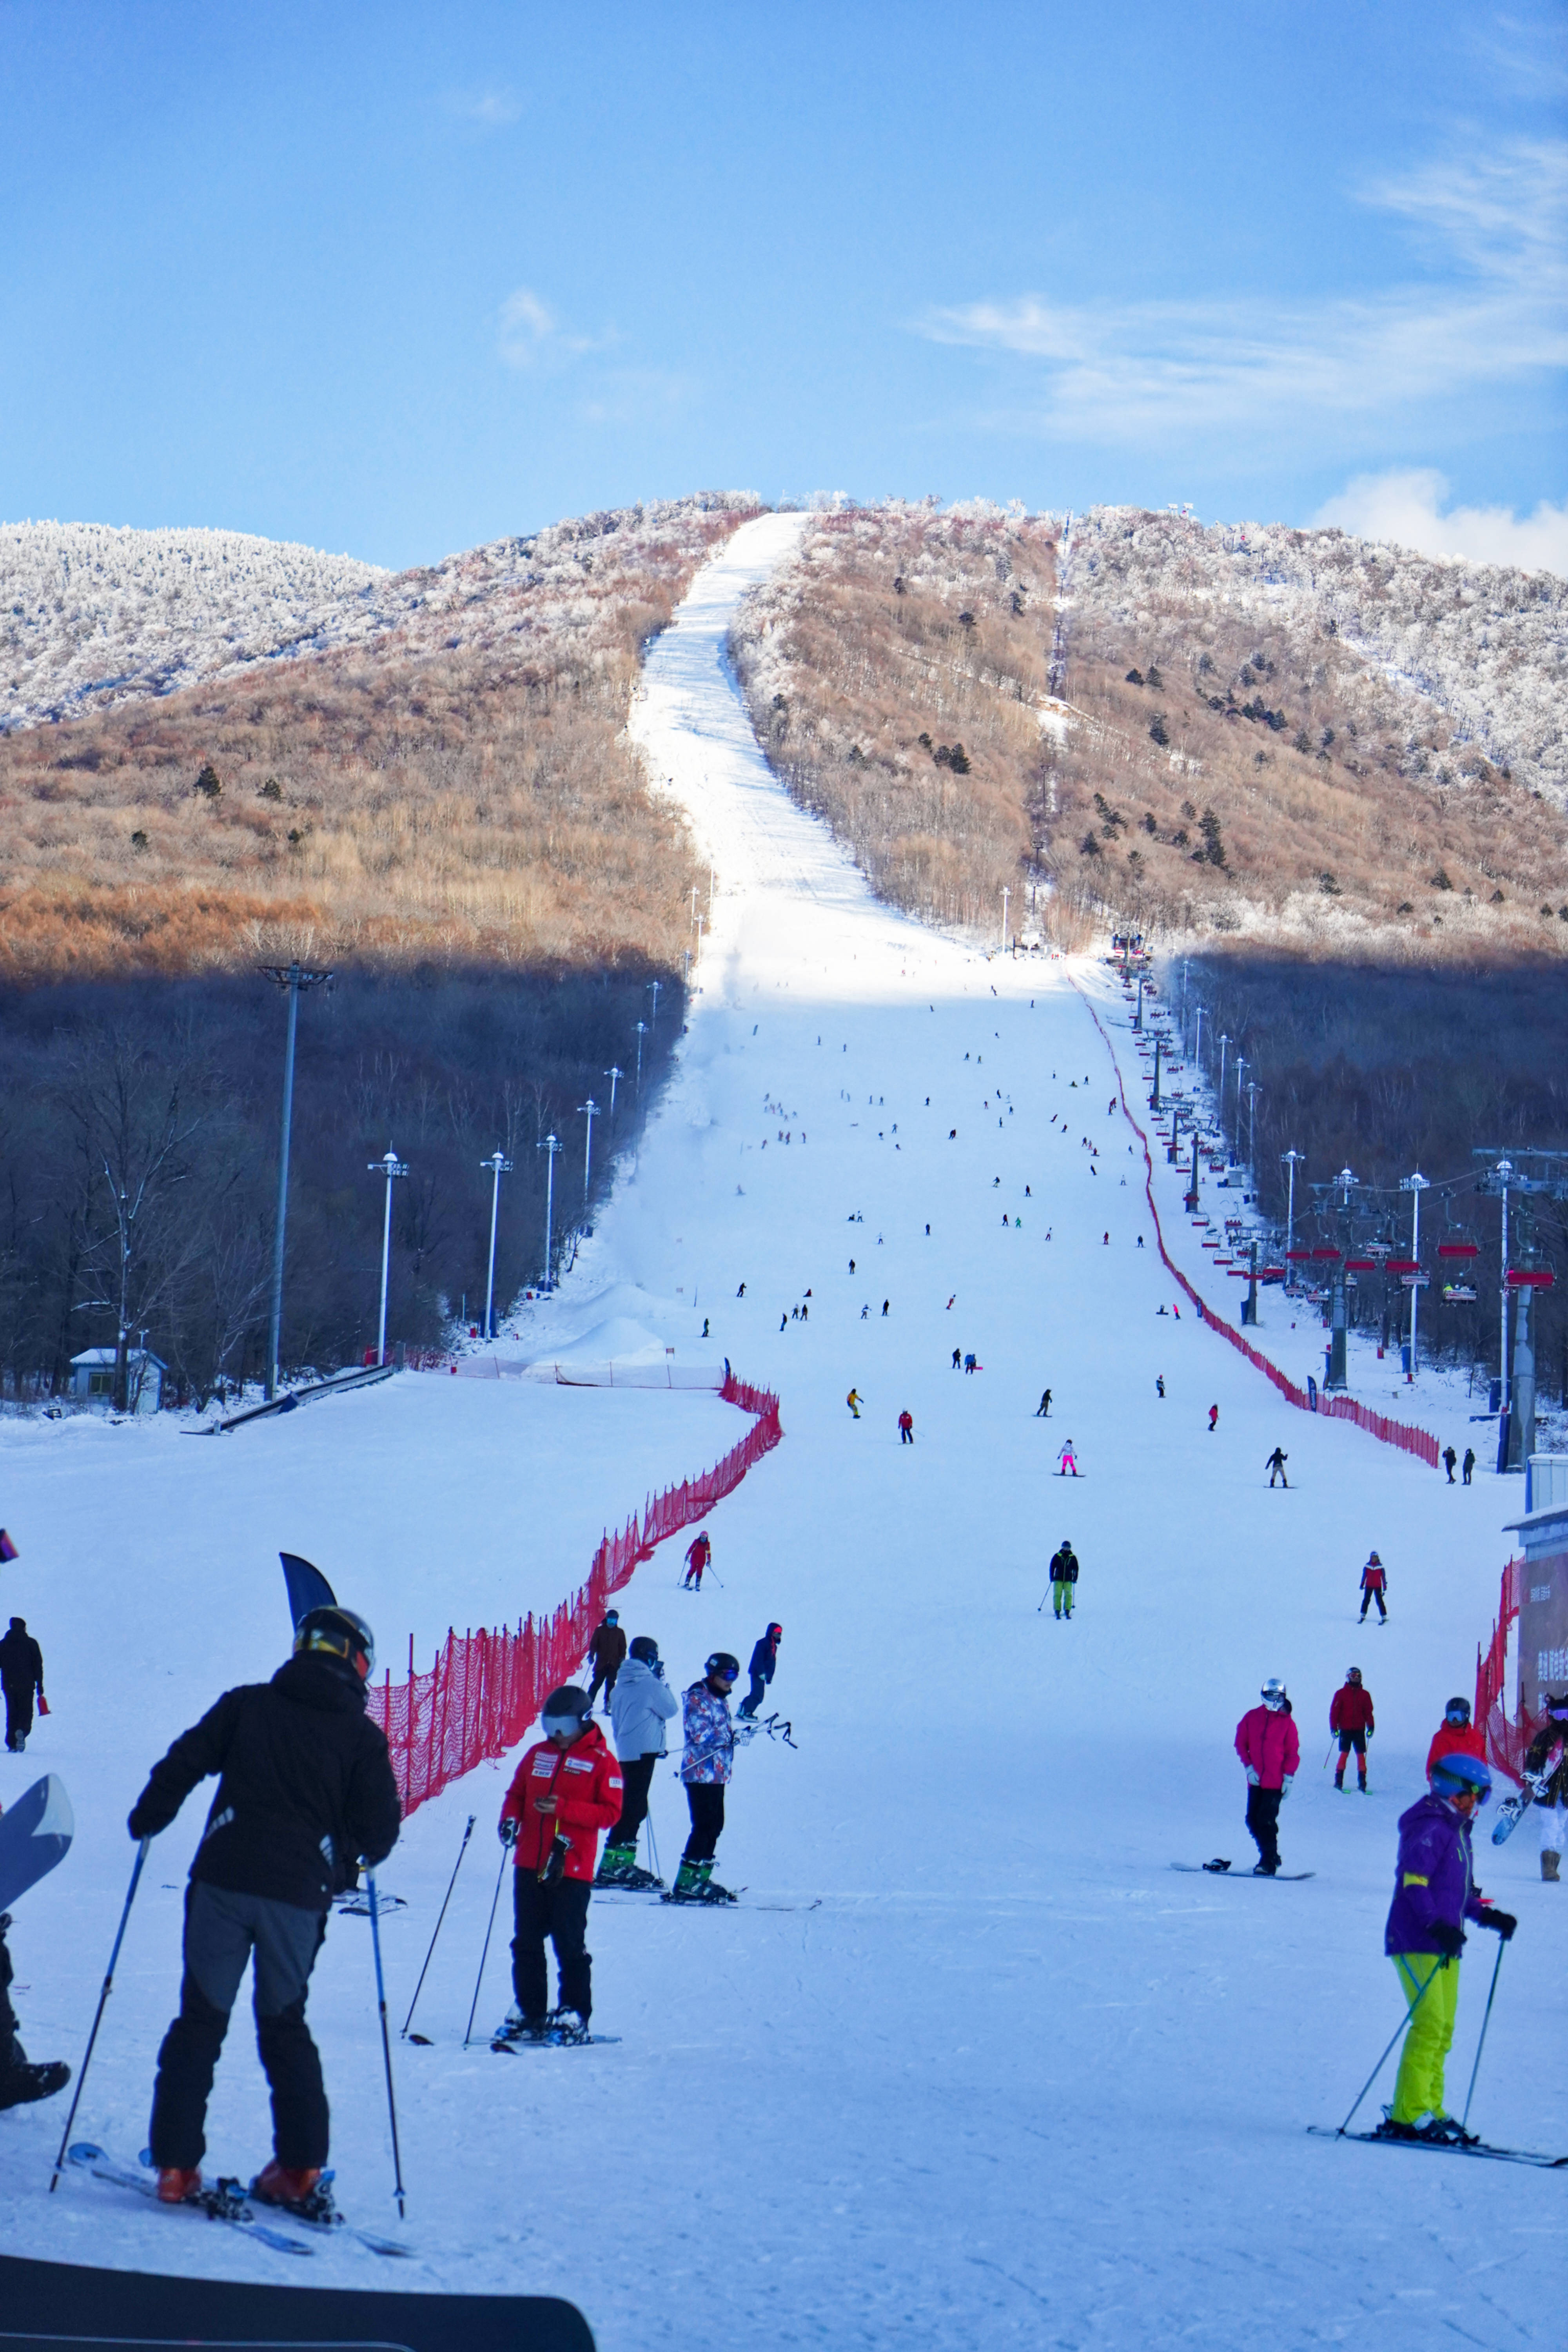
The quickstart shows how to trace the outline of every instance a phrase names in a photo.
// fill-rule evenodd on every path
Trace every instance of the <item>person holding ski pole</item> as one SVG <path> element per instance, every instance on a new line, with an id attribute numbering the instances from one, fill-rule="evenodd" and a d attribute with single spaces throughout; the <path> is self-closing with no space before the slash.
<path id="1" fill-rule="evenodd" d="M 1373 1549 L 1363 1571 L 1361 1580 L 1363 1597 L 1359 1622 L 1365 1622 L 1371 1604 L 1375 1601 L 1381 1623 L 1386 1622 L 1387 1612 L 1384 1596 L 1387 1588 L 1387 1575 L 1378 1554 Z"/>
<path id="2" fill-rule="evenodd" d="M 1385 1927 L 1384 1951 L 1394 1963 L 1411 2014 L 1394 2094 L 1376 2137 L 1453 2146 L 1475 2142 L 1444 2108 L 1444 2066 L 1455 2029 L 1464 1920 L 1493 1929 L 1509 1941 L 1518 1924 L 1514 1916 L 1486 1904 L 1474 1886 L 1470 1836 L 1471 1819 L 1490 1792 L 1491 1775 L 1485 1760 L 1457 1750 L 1440 1759 L 1432 1775 L 1430 1792 L 1400 1817 L 1394 1894 Z"/>
<path id="3" fill-rule="evenodd" d="M 665 1754 L 665 1726 L 678 1710 L 679 1702 L 667 1685 L 656 1641 L 647 1635 L 633 1638 L 627 1661 L 617 1679 L 610 1707 L 624 1785 L 621 1815 L 611 1832 L 595 1885 L 661 1890 L 664 1883 L 654 1872 L 641 1870 L 636 1861 L 637 1839 L 648 1812 L 651 1780 L 657 1760 Z"/>
<path id="4" fill-rule="evenodd" d="M 1361 1793 L 1367 1793 L 1366 1743 L 1375 1729 L 1372 1697 L 1363 1685 L 1360 1668 L 1347 1668 L 1345 1682 L 1336 1693 L 1331 1706 L 1330 1726 L 1331 1734 L 1338 1738 L 1340 1753 L 1334 1777 L 1334 1789 L 1342 1792 L 1347 1760 L 1353 1748 L 1357 1759 L 1358 1783 Z"/>
<path id="5" fill-rule="evenodd" d="M 545 1700 L 541 1725 L 544 1737 L 524 1752 L 503 1803 L 497 1833 L 514 1853 L 513 2002 L 496 2037 L 496 2042 L 586 2042 L 592 2008 L 592 1959 L 584 1942 L 599 1832 L 619 1819 L 624 1797 L 623 1775 L 592 1717 L 586 1692 L 563 1685 Z M 544 1945 L 547 1935 L 554 1948 L 558 1970 L 559 2005 L 550 2011 Z"/>
<path id="6" fill-rule="evenodd" d="M 1080 1567 L 1068 1538 L 1064 1538 L 1049 1563 L 1050 1588 L 1054 1615 L 1058 1621 L 1064 1617 L 1070 1621 Z"/>
<path id="7" fill-rule="evenodd" d="M 1544 1696 L 1545 1719 L 1526 1753 L 1524 1766 L 1527 1784 L 1541 1815 L 1541 1876 L 1545 1883 L 1559 1883 L 1561 1859 L 1568 1829 L 1568 1697 Z"/>
<path id="8" fill-rule="evenodd" d="M 1280 1869 L 1278 1836 L 1279 1811 L 1299 1768 L 1300 1741 L 1285 1685 L 1277 1677 L 1270 1677 L 1261 1688 L 1261 1702 L 1240 1718 L 1234 1745 L 1246 1771 L 1248 1789 L 1246 1822 L 1260 1854 L 1253 1874 L 1273 1877 Z"/>
<path id="9" fill-rule="evenodd" d="M 753 1647 L 749 1664 L 750 1687 L 737 1712 L 740 1718 L 752 1721 L 776 1670 L 778 1644 L 782 1640 L 782 1625 L 771 1622 Z"/>
<path id="10" fill-rule="evenodd" d="M 753 1727 L 738 1736 L 730 1716 L 729 1698 L 740 1672 L 738 1661 L 730 1653 L 715 1652 L 707 1659 L 703 1678 L 687 1688 L 683 1703 L 684 1753 L 679 1773 L 686 1790 L 692 1827 L 668 1901 L 718 1904 L 735 1901 L 734 1894 L 711 1880 L 716 1847 L 724 1826 L 725 1790 L 731 1779 L 737 1736 L 750 1737 Z"/>
<path id="11" fill-rule="evenodd" d="M 619 1624 L 618 1612 L 609 1609 L 590 1641 L 588 1654 L 593 1669 L 589 1693 L 590 1710 L 601 1685 L 605 1690 L 605 1714 L 611 1714 L 613 1695 L 617 1676 L 626 1656 L 626 1638 Z"/>
<path id="12" fill-rule="evenodd" d="M 1269 1488 L 1274 1489 L 1277 1476 L 1289 1490 L 1289 1480 L 1286 1472 L 1287 1454 L 1278 1444 L 1271 1454 L 1268 1457 L 1264 1465 L 1269 1472 Z"/>
<path id="13" fill-rule="evenodd" d="M 275 2155 L 251 2186 L 252 2196 L 315 2221 L 333 2218 L 332 2192 L 321 2177 L 329 2157 L 329 2113 L 318 2053 L 304 2017 L 309 1984 L 332 1899 L 388 1854 L 398 1838 L 402 1812 L 384 1733 L 365 1714 L 365 1683 L 374 1665 L 374 1638 L 363 1618 L 337 1604 L 309 1610 L 296 1626 L 291 1657 L 265 1683 L 230 1688 L 154 1767 L 127 1821 L 132 1841 L 155 1836 L 170 1824 L 196 1782 L 216 1773 L 219 1785 L 191 1867 L 185 1903 L 182 2003 L 159 2052 L 150 2135 L 160 2202 L 184 2203 L 200 2191 L 205 2111 L 231 2010 L 247 1963 L 254 1962 L 258 2050 L 271 2089 Z"/>
<path id="14" fill-rule="evenodd" d="M 1470 1701 L 1461 1696 L 1455 1696 L 1446 1704 L 1444 1722 L 1434 1735 L 1430 1744 L 1425 1768 L 1428 1779 L 1442 1758 L 1452 1753 L 1464 1753 L 1485 1759 L 1485 1736 L 1481 1729 L 1472 1724 Z"/>
<path id="15" fill-rule="evenodd" d="M 694 1589 L 700 1592 L 703 1573 L 711 1559 L 711 1543 L 704 1528 L 700 1532 L 687 1549 L 685 1556 L 687 1567 L 682 1581 L 681 1590 Z"/>

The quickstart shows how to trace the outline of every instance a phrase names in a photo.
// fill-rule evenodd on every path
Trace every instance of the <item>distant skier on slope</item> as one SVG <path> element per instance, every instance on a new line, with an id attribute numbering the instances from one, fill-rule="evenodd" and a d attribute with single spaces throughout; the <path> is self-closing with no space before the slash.
<path id="1" fill-rule="evenodd" d="M 1472 2137 L 1444 2109 L 1444 2067 L 1455 2030 L 1464 1920 L 1493 1929 L 1508 1941 L 1516 1930 L 1517 1918 L 1485 1903 L 1474 1885 L 1469 1828 L 1474 1813 L 1490 1791 L 1490 1771 L 1484 1760 L 1455 1751 L 1438 1761 L 1429 1793 L 1400 1816 L 1394 1895 L 1385 1927 L 1384 1953 L 1393 1960 L 1411 2014 L 1394 2093 L 1377 2136 L 1406 2140 L 1421 2138 L 1445 2145 L 1468 2144 Z"/>
<path id="2" fill-rule="evenodd" d="M 1338 1738 L 1340 1751 L 1334 1777 L 1334 1788 L 1342 1792 L 1347 1760 L 1353 1748 L 1357 1759 L 1358 1782 L 1361 1792 L 1367 1793 L 1366 1743 L 1375 1730 L 1373 1700 L 1363 1685 L 1360 1669 L 1353 1666 L 1347 1669 L 1345 1681 L 1331 1701 L 1330 1732 Z"/>
<path id="3" fill-rule="evenodd" d="M 1049 1417 L 1049 1411 L 1052 1399 L 1052 1391 L 1047 1387 L 1043 1392 L 1034 1417 Z"/>
<path id="4" fill-rule="evenodd" d="M 665 1725 L 678 1711 L 679 1700 L 667 1685 L 657 1643 L 652 1637 L 639 1635 L 631 1641 L 629 1655 L 617 1678 L 611 1706 L 616 1752 L 621 1766 L 623 1790 L 620 1816 L 610 1833 L 595 1884 L 655 1888 L 664 1885 L 653 1873 L 641 1870 L 636 1861 L 637 1840 L 648 1811 L 651 1780 L 657 1761 L 665 1752 Z"/>
<path id="5" fill-rule="evenodd" d="M 1073 1442 L 1069 1437 L 1058 1454 L 1058 1476 L 1070 1475 L 1076 1479 L 1079 1475 Z"/>
<path id="6" fill-rule="evenodd" d="M 44 1673 L 41 1647 L 28 1632 L 24 1617 L 12 1615 L 6 1633 L 0 1640 L 0 1684 L 6 1706 L 6 1749 L 18 1753 L 25 1750 L 26 1738 L 33 1727 L 35 1693 L 42 1699 Z"/>
<path id="7" fill-rule="evenodd" d="M 685 1556 L 687 1566 L 680 1589 L 693 1589 L 700 1592 L 703 1572 L 710 1562 L 712 1547 L 706 1529 L 701 1529 L 688 1548 Z"/>
<path id="8" fill-rule="evenodd" d="M 584 1943 L 599 1832 L 616 1823 L 623 1809 L 624 1776 L 591 1715 L 586 1694 L 579 1687 L 563 1685 L 546 1699 L 540 1726 L 545 1736 L 524 1751 L 504 1801 L 497 1833 L 513 1850 L 514 1927 L 512 1956 L 513 2002 L 496 2037 L 498 2041 L 585 2040 L 592 2011 L 592 1959 Z M 544 1944 L 547 1936 L 555 1948 L 559 2004 L 550 2011 Z"/>
<path id="9" fill-rule="evenodd" d="M 1379 1623 L 1386 1621 L 1387 1612 L 1384 1595 L 1387 1588 L 1387 1575 L 1378 1554 L 1373 1549 L 1363 1571 L 1361 1584 L 1363 1597 L 1359 1622 L 1365 1622 L 1370 1606 L 1375 1601 L 1379 1613 Z"/>
<path id="10" fill-rule="evenodd" d="M 739 1663 L 730 1653 L 715 1652 L 708 1659 L 703 1678 L 688 1688 L 683 1700 L 684 1752 L 679 1770 L 688 1799 L 691 1827 L 670 1900 L 717 1903 L 734 1901 L 732 1893 L 711 1881 L 716 1848 L 724 1826 L 725 1790 L 731 1779 L 737 1735 L 730 1716 L 729 1698 L 739 1675 Z"/>
<path id="11" fill-rule="evenodd" d="M 1209 1407 L 1208 1421 L 1208 1433 L 1213 1434 L 1216 1427 L 1219 1415 L 1219 1409 L 1216 1402 Z"/>
<path id="12" fill-rule="evenodd" d="M 310 1609 L 296 1626 L 292 1655 L 268 1683 L 230 1688 L 156 1763 L 127 1821 L 132 1840 L 154 1837 L 170 1824 L 196 1782 L 216 1773 L 219 1785 L 192 1864 L 185 1904 L 181 2007 L 160 2048 L 149 2137 L 160 2202 L 184 2203 L 200 2189 L 205 2119 L 214 2073 L 246 1966 L 254 1959 L 258 2048 L 271 2090 L 275 2155 L 251 2187 L 257 2199 L 322 2219 L 333 2209 L 322 2175 L 329 2155 L 329 2115 L 318 2053 L 303 2017 L 310 1981 L 332 1898 L 387 1855 L 397 1839 L 402 1811 L 384 1734 L 365 1714 L 365 1683 L 374 1666 L 374 1636 L 356 1612 L 335 1605 Z"/>
<path id="13" fill-rule="evenodd" d="M 776 1672 L 778 1645 L 782 1640 L 783 1627 L 771 1622 L 753 1647 L 749 1664 L 750 1685 L 747 1696 L 737 1711 L 740 1717 L 751 1721 Z"/>
<path id="14" fill-rule="evenodd" d="M 1165 1397 L 1166 1391 L 1163 1374 L 1156 1376 L 1156 1388 L 1157 1397 L 1162 1400 Z"/>
<path id="15" fill-rule="evenodd" d="M 611 1703 L 617 1675 L 626 1657 L 626 1637 L 619 1623 L 618 1611 L 608 1610 L 591 1639 L 588 1650 L 593 1674 L 589 1693 L 590 1710 L 601 1685 L 605 1691 L 604 1713 L 612 1714 Z"/>
<path id="16" fill-rule="evenodd" d="M 1543 1698 L 1546 1719 L 1525 1754 L 1524 1769 L 1541 1820 L 1541 1876 L 1547 1883 L 1557 1883 L 1568 1824 L 1568 1696 Z"/>
<path id="17" fill-rule="evenodd" d="M 1285 1467 L 1289 1457 L 1279 1444 L 1266 1460 L 1265 1466 L 1269 1472 L 1269 1488 L 1274 1489 L 1277 1476 L 1289 1490 L 1289 1481 Z"/>
<path id="18" fill-rule="evenodd" d="M 1447 1475 L 1447 1483 L 1455 1484 L 1454 1472 L 1458 1457 L 1456 1450 L 1450 1443 L 1444 1450 L 1441 1457 Z"/>
<path id="19" fill-rule="evenodd" d="M 1461 1482 L 1466 1486 L 1470 1486 L 1477 1459 L 1473 1448 L 1467 1447 L 1461 1465 Z"/>
<path id="20" fill-rule="evenodd" d="M 1071 1620 L 1079 1572 L 1079 1564 L 1068 1538 L 1064 1538 L 1049 1563 L 1050 1585 L 1054 1616 L 1059 1620 L 1065 1617 Z"/>
<path id="21" fill-rule="evenodd" d="M 900 1444 L 913 1445 L 913 1430 L 912 1414 L 906 1409 L 901 1411 L 898 1418 Z"/>
<path id="22" fill-rule="evenodd" d="M 1299 1769 L 1300 1741 L 1285 1686 L 1278 1677 L 1270 1677 L 1261 1688 L 1261 1702 L 1240 1718 L 1234 1744 L 1246 1770 L 1248 1788 L 1246 1821 L 1260 1855 L 1253 1874 L 1274 1876 L 1280 1867 L 1278 1836 L 1279 1811 Z"/>
<path id="23" fill-rule="evenodd" d="M 862 1401 L 857 1389 L 852 1387 L 847 1396 L 846 1402 L 854 1419 L 858 1421 L 860 1417 L 859 1405 Z"/>

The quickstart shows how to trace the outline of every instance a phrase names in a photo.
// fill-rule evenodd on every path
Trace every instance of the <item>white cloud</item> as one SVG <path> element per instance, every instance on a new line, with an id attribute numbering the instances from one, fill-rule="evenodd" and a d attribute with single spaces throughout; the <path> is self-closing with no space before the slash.
<path id="1" fill-rule="evenodd" d="M 483 129 L 507 128 L 521 118 L 522 106 L 514 91 L 506 87 L 496 87 L 476 91 L 451 94 L 447 101 L 448 111 L 458 118 Z"/>
<path id="2" fill-rule="evenodd" d="M 1356 477 L 1312 519 L 1319 525 L 1336 526 L 1364 539 L 1398 544 L 1433 556 L 1450 556 L 1568 576 L 1568 504 L 1554 506 L 1543 500 L 1530 516 L 1518 516 L 1507 507 L 1455 507 L 1440 510 L 1448 490 L 1447 479 L 1435 469 L 1405 469 Z"/>
<path id="3" fill-rule="evenodd" d="M 1042 383 L 1008 425 L 1092 439 L 1160 440 L 1197 428 L 1269 431 L 1312 415 L 1369 415 L 1568 363 L 1568 142 L 1519 145 L 1475 163 L 1441 163 L 1365 190 L 1363 202 L 1403 217 L 1432 245 L 1446 271 L 1442 279 L 1394 286 L 1373 297 L 1281 303 L 1248 298 L 1074 305 L 1033 293 L 932 310 L 917 328 L 927 339 L 1038 361 Z"/>
<path id="4" fill-rule="evenodd" d="M 529 288 L 518 288 L 503 301 L 499 314 L 497 349 L 506 365 L 523 372 L 605 348 L 616 340 L 613 335 L 587 336 L 565 330 L 544 301 Z"/>

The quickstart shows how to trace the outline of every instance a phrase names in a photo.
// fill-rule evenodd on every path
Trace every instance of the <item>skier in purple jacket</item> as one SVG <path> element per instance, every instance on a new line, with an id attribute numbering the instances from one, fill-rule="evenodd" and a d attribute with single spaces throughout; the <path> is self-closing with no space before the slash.
<path id="1" fill-rule="evenodd" d="M 1517 1918 L 1486 1903 L 1474 1886 L 1469 1822 L 1491 1789 L 1490 1770 L 1484 1760 L 1457 1750 L 1439 1759 L 1430 1774 L 1430 1792 L 1400 1817 L 1395 1893 L 1385 1927 L 1385 1952 L 1394 1963 L 1411 2013 L 1394 2096 L 1377 2136 L 1467 2145 L 1474 2140 L 1444 2109 L 1444 2063 L 1453 2039 L 1465 1919 L 1511 1938 Z"/>

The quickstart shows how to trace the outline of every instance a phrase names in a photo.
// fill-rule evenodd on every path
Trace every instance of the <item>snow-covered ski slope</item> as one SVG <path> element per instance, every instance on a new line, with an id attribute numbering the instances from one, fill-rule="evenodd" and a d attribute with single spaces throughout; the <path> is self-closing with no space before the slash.
<path id="1" fill-rule="evenodd" d="M 595 1902 L 595 2027 L 621 2042 L 509 2064 L 460 2044 L 494 1880 L 501 1768 L 482 1769 L 416 1816 L 383 1881 L 410 1904 L 384 1930 L 395 2021 L 405 2009 L 469 1810 L 480 1817 L 416 2021 L 434 2046 L 395 2052 L 412 2236 L 423 2254 L 398 2284 L 571 2294 L 609 2352 L 734 2345 L 1115 2347 L 1546 2345 L 1561 2339 L 1550 2251 L 1562 2233 L 1563 2180 L 1498 2166 L 1418 2163 L 1307 2135 L 1341 2118 L 1400 2012 L 1382 1941 L 1398 1812 L 1419 1793 L 1426 1743 L 1489 1625 L 1516 1487 L 1483 1475 L 1469 1492 L 1350 1428 L 1292 1412 L 1232 1349 L 1170 1304 L 1109 1065 L 1075 978 L 1121 1041 L 1121 995 L 1092 970 L 990 961 L 890 914 L 766 776 L 721 667 L 726 617 L 798 526 L 780 517 L 739 530 L 654 651 L 635 727 L 717 859 L 718 892 L 689 1031 L 668 1097 L 553 1312 L 586 1328 L 616 1284 L 711 1316 L 713 1343 L 782 1396 L 785 1440 L 712 1517 L 716 1585 L 683 1595 L 672 1544 L 620 1596 L 623 1624 L 657 1634 L 679 1684 L 719 1644 L 745 1655 L 770 1616 L 785 1627 L 773 1702 L 794 1719 L 798 1753 L 761 1739 L 740 1759 L 717 1874 L 760 1903 L 823 1901 L 816 1911 L 676 1911 L 626 1897 Z M 670 1412 L 668 1475 L 692 1465 L 695 1399 L 450 1381 L 422 1439 L 406 1380 L 248 1433 L 272 1449 L 240 1524 L 195 1532 L 167 1484 L 160 1544 L 138 1432 L 102 1432 L 124 1468 L 89 1499 L 11 1450 L 3 1516 L 29 1542 L 0 1591 L 44 1636 L 56 1710 L 0 1793 L 54 1766 L 78 1798 L 79 1845 L 19 1913 L 13 1938 L 32 2054 L 79 2054 L 132 1858 L 119 1822 L 149 1759 L 226 1681 L 269 1669 L 282 1609 L 236 1607 L 280 1541 L 317 1555 L 395 1645 L 418 1579 L 436 1578 L 459 1624 L 492 1611 L 493 1579 L 445 1525 L 473 1469 L 456 1410 L 551 1413 L 552 1474 L 482 1472 L 484 1506 L 512 1539 L 526 1607 L 568 1510 L 615 1524 L 649 1480 L 605 1457 L 610 1414 Z M 1517 1911 L 1472 2121 L 1507 2146 L 1568 2147 L 1563 1906 L 1524 1834 L 1482 1860 L 1487 1887 Z M 60 2116 L 53 2107 L 0 2118 L 0 2184 L 16 2251 L 276 2278 L 279 2257 L 76 2182 L 42 2193 Z M 179 1882 L 196 1834 L 196 1806 L 157 1844 L 78 2128 L 116 2152 L 140 2146 L 155 2047 L 175 1998 Z M 314 1987 L 344 2207 L 384 2227 L 391 2174 L 363 1921 L 333 1921 Z M 1282 1829 L 1289 1885 L 1178 1875 L 1169 1864 L 1224 1854 L 1250 1866 L 1233 1727 L 1270 1672 L 1290 1683 L 1304 1754 Z M 214 2158 L 231 2169 L 265 2154 L 265 2092 L 237 2015 L 214 2100 Z M 1330 1696 L 1353 1661 L 1376 1700 L 1371 1796 L 1335 1795 L 1323 1764 Z M 1449 2087 L 1462 2105 L 1495 1944 L 1474 1938 Z M 1070 1535 L 1084 1567 L 1071 1624 L 1038 1613 L 1049 1552 Z M 1391 1570 L 1390 1624 L 1358 1628 L 1356 1574 L 1373 1544 Z M 661 1769 L 653 1808 L 667 1876 L 685 1832 L 680 1790 Z M 404 1535 L 388 1549 L 378 1484 L 397 1414 Z M 335 1481 L 289 1448 L 343 1412 Z M 493 2024 L 508 1998 L 499 1932 L 479 2015 Z M 371 2258 L 328 2246 L 316 2270 L 365 2282 Z M 1293 1485 L 1270 1494 L 1263 1460 L 1279 1441 Z M 1084 1476 L 1051 1475 L 1069 1435 Z"/>

